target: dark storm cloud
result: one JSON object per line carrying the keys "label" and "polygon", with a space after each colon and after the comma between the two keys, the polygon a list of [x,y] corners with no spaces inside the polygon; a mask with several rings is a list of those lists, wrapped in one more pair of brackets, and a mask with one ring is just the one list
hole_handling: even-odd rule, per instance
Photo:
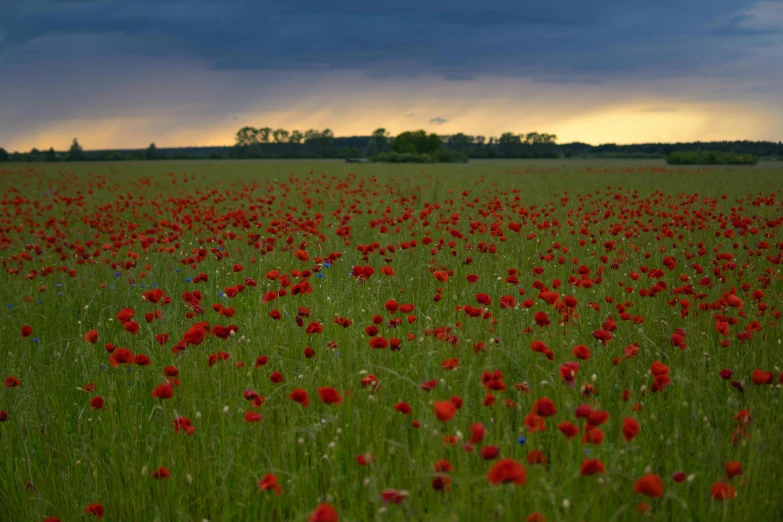
{"label": "dark storm cloud", "polygon": [[[368,2],[289,0],[282,2],[249,1],[65,0],[9,0],[0,3],[0,65],[21,66],[37,59],[69,60],[74,58],[173,57],[201,61],[214,69],[355,69],[374,77],[412,77],[433,72],[446,79],[468,81],[478,74],[541,76],[541,81],[580,82],[580,77],[632,73],[673,76],[705,69],[728,59],[741,60],[780,28],[764,23],[766,10],[775,10],[775,1],[750,4],[745,0],[661,0],[656,2],[627,0],[558,0],[523,2],[519,0],[475,0]],[[761,5],[760,15],[750,7]]]}

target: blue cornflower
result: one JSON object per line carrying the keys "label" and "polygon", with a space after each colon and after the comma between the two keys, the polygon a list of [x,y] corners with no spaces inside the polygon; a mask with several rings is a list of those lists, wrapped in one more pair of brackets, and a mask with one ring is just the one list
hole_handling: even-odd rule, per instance
{"label": "blue cornflower", "polygon": [[522,436],[520,436],[517,438],[517,442],[521,445],[523,445],[525,444],[527,440],[526,437]]}

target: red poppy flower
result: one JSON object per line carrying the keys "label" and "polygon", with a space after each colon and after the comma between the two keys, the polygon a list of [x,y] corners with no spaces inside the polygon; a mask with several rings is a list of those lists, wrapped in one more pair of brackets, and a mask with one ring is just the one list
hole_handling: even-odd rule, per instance
{"label": "red poppy flower", "polygon": [[90,405],[91,409],[104,409],[104,400],[102,397],[98,396],[94,396],[90,401]]}
{"label": "red poppy flower", "polygon": [[534,314],[534,320],[539,327],[550,326],[551,322],[548,316],[545,312],[539,311]]}
{"label": "red poppy flower", "polygon": [[547,397],[542,397],[534,403],[532,411],[533,413],[542,417],[548,417],[553,415],[557,413],[557,409],[553,401]]}
{"label": "red poppy flower", "polygon": [[184,333],[183,338],[188,344],[193,345],[199,345],[206,338],[207,328],[203,323],[199,323],[193,325]]}
{"label": "red poppy flower", "polygon": [[343,400],[337,390],[331,387],[322,387],[317,390],[320,397],[323,403],[329,405],[336,404],[340,404]]}
{"label": "red poppy flower", "polygon": [[580,471],[580,476],[588,476],[596,474],[605,474],[605,467],[601,460],[597,459],[584,459]]}
{"label": "red poppy flower", "polygon": [[244,422],[249,423],[262,421],[263,416],[262,414],[251,411],[246,411],[244,415]]}
{"label": "red poppy flower", "polygon": [[728,461],[724,464],[724,468],[726,473],[726,479],[730,480],[736,476],[739,476],[743,474],[743,470],[741,462],[737,461]]}
{"label": "red poppy flower", "polygon": [[493,460],[499,457],[500,449],[498,446],[490,445],[482,447],[480,451],[479,450],[479,455],[482,459],[487,460]]}
{"label": "red poppy flower", "polygon": [[604,345],[612,339],[612,336],[610,331],[604,329],[600,330],[593,331],[593,337]]}
{"label": "red poppy flower", "polygon": [[469,441],[472,444],[478,444],[482,442],[485,436],[486,431],[484,425],[480,423],[472,423],[470,429],[471,435]]}
{"label": "red poppy flower", "polygon": [[372,337],[369,342],[370,347],[374,349],[386,349],[389,345],[388,340],[384,337],[377,336],[379,337]]}
{"label": "red poppy flower", "polygon": [[281,495],[282,489],[278,483],[278,479],[275,474],[269,473],[264,476],[258,483],[259,491],[266,491],[270,490],[275,492],[276,495]]}
{"label": "red poppy flower", "polygon": [[21,383],[19,379],[13,376],[8,376],[5,380],[5,386],[6,388],[10,388],[19,387]]}
{"label": "red poppy flower", "polygon": [[443,422],[447,422],[453,419],[456,413],[457,408],[453,402],[449,401],[436,401],[434,404],[434,408],[435,414],[438,419]]}
{"label": "red poppy flower", "polygon": [[151,359],[145,354],[139,354],[134,357],[134,364],[138,366],[147,366],[151,364]]}
{"label": "red poppy flower", "polygon": [[543,451],[539,450],[530,450],[527,455],[527,461],[529,465],[540,465],[545,466],[547,463],[547,459]]}
{"label": "red poppy flower", "polygon": [[189,419],[184,416],[176,418],[173,421],[175,432],[179,434],[180,430],[184,431],[186,435],[190,435],[195,432],[195,427],[193,427]]}
{"label": "red poppy flower", "polygon": [[306,333],[310,335],[322,333],[323,329],[323,327],[320,323],[316,322],[311,322],[306,329]]}
{"label": "red poppy flower", "polygon": [[524,486],[527,477],[525,468],[519,463],[512,459],[505,458],[500,460],[494,464],[487,474],[487,479],[490,484],[495,485],[503,483],[513,483],[519,486]]}
{"label": "red poppy flower", "polygon": [[308,519],[308,522],[339,522],[339,517],[337,511],[330,505],[324,503],[317,506]]}
{"label": "red poppy flower", "polygon": [[270,375],[270,381],[274,384],[278,384],[283,382],[284,381],[284,377],[279,372],[275,371]]}
{"label": "red poppy flower", "polygon": [[155,387],[151,394],[152,398],[164,399],[168,399],[173,397],[173,388],[171,384],[167,382],[168,383],[161,384]]}
{"label": "red poppy flower", "polygon": [[634,419],[629,417],[625,417],[623,422],[622,431],[624,438],[629,442],[635,438],[639,432],[640,428],[638,422]]}
{"label": "red poppy flower", "polygon": [[453,370],[457,367],[459,363],[459,359],[457,358],[452,358],[448,359],[444,359],[441,364],[442,368],[448,370]]}
{"label": "red poppy flower", "polygon": [[133,321],[128,321],[124,323],[123,324],[123,328],[128,332],[135,335],[139,332],[140,328],[139,324]]}
{"label": "red poppy flower", "polygon": [[652,498],[660,498],[663,494],[664,488],[663,483],[659,476],[655,474],[647,474],[637,480],[634,487],[634,492],[638,494],[642,494]]}
{"label": "red poppy flower", "polygon": [[104,516],[104,508],[101,504],[97,503],[93,503],[85,507],[83,511],[86,514],[95,516],[95,518],[101,520]]}
{"label": "red poppy flower", "polygon": [[443,271],[436,271],[432,273],[434,274],[433,275],[438,281],[443,282],[447,282],[449,278],[447,272]]}
{"label": "red poppy flower", "polygon": [[489,295],[484,293],[480,293],[475,295],[475,298],[478,303],[483,305],[488,306],[491,304],[491,299]]}
{"label": "red poppy flower", "polygon": [[579,427],[567,421],[565,421],[557,425],[559,431],[561,431],[569,440],[575,437],[580,432]]}
{"label": "red poppy flower", "polygon": [[427,381],[420,384],[420,388],[425,391],[430,391],[434,389],[437,385],[437,380],[433,379],[434,380]]}
{"label": "red poppy flower", "polygon": [[728,295],[726,298],[726,302],[729,307],[736,309],[741,309],[744,307],[744,303],[742,299],[741,299],[735,295]]}
{"label": "red poppy flower", "polygon": [[731,485],[719,482],[717,482],[712,485],[711,490],[711,498],[714,500],[726,500],[734,498],[736,494],[736,490]]}
{"label": "red poppy flower", "polygon": [[384,489],[381,493],[381,497],[383,502],[388,504],[389,503],[400,504],[405,501],[408,497],[408,492],[394,489]]}
{"label": "red poppy flower", "polygon": [[572,350],[572,354],[579,359],[584,360],[589,360],[591,356],[591,353],[588,347],[584,345],[576,345]]}
{"label": "red poppy flower", "polygon": [[91,344],[96,344],[96,343],[98,339],[98,331],[96,330],[90,330],[84,334],[84,341]]}
{"label": "red poppy flower", "polygon": [[134,359],[134,355],[129,349],[125,348],[118,348],[113,351],[109,357],[109,362],[111,367],[115,367],[121,364],[131,364]]}
{"label": "red poppy flower", "polygon": [[411,413],[412,412],[412,408],[411,407],[408,403],[404,402],[398,402],[398,403],[394,405],[393,409],[396,411],[406,415]]}
{"label": "red poppy flower", "polygon": [[589,425],[594,427],[599,426],[608,420],[609,416],[608,412],[600,410],[592,410],[587,417],[587,422]]}
{"label": "red poppy flower", "polygon": [[356,456],[356,462],[361,466],[366,466],[373,462],[374,458],[372,454],[361,454]]}
{"label": "red poppy flower", "polygon": [[155,479],[169,479],[171,475],[168,469],[164,467],[160,467],[151,473],[151,477]]}
{"label": "red poppy flower", "polygon": [[773,372],[766,372],[761,370],[755,369],[752,374],[752,382],[757,385],[773,384],[775,375]]}

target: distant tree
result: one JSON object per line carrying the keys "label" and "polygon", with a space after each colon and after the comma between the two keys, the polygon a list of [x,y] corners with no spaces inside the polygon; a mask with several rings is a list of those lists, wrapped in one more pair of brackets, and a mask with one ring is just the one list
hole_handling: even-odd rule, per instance
{"label": "distant tree", "polygon": [[145,152],[145,159],[148,160],[155,160],[160,158],[160,156],[157,148],[156,147],[155,143],[154,142],[149,145]]}
{"label": "distant tree", "polygon": [[269,138],[272,131],[272,129],[268,127],[265,127],[257,129],[257,141],[265,143],[269,141]]}
{"label": "distant tree", "polygon": [[59,158],[57,154],[54,150],[52,146],[46,153],[46,161],[49,162],[54,162],[59,161]]}
{"label": "distant tree", "polygon": [[377,147],[380,152],[385,152],[390,150],[389,144],[391,136],[386,130],[385,128],[377,128],[371,135],[371,140],[374,141]]}
{"label": "distant tree", "polygon": [[68,153],[67,158],[68,161],[82,161],[86,160],[86,156],[81,146],[78,142],[76,138],[74,138],[71,146]]}
{"label": "distant tree", "polygon": [[289,138],[289,143],[298,144],[300,144],[304,138],[304,136],[301,131],[297,130],[293,130],[290,135]]}
{"label": "distant tree", "polygon": [[364,155],[367,157],[373,157],[379,154],[379,149],[376,140],[370,139],[366,148],[365,147]]}
{"label": "distant tree", "polygon": [[338,152],[338,156],[342,158],[355,158],[359,156],[359,150],[355,147],[342,147]]}
{"label": "distant tree", "polygon": [[327,128],[321,132],[320,140],[321,154],[326,157],[331,157],[335,151],[333,146],[334,142],[334,135],[332,131]]}
{"label": "distant tree", "polygon": [[447,143],[451,149],[460,152],[467,153],[470,149],[473,143],[473,137],[460,132],[447,138]]}
{"label": "distant tree", "polygon": [[37,162],[42,161],[43,157],[41,153],[37,148],[33,147],[29,153],[27,154],[26,161],[31,162]]}
{"label": "distant tree", "polygon": [[288,141],[289,137],[289,131],[282,129],[278,129],[273,131],[272,135],[275,143],[284,143]]}
{"label": "distant tree", "polygon": [[10,161],[10,156],[6,150],[4,148],[0,147],[0,163]]}
{"label": "distant tree", "polygon": [[443,146],[441,139],[438,135],[433,133],[428,135],[423,129],[416,131],[407,131],[400,134],[395,138],[391,149],[401,154],[408,153],[433,154]]}
{"label": "distant tree", "polygon": [[376,156],[380,153],[389,151],[389,135],[384,128],[378,128],[372,133],[363,154],[368,157]]}
{"label": "distant tree", "polygon": [[309,143],[307,142],[313,143],[318,139],[320,138],[320,132],[316,130],[312,129],[310,129],[304,132],[304,139],[305,143]]}
{"label": "distant tree", "polygon": [[498,151],[500,156],[505,157],[513,157],[519,154],[520,146],[522,142],[521,139],[521,135],[510,133],[512,132],[506,132],[501,135],[497,142]]}
{"label": "distant tree", "polygon": [[257,131],[253,127],[245,126],[237,132],[235,139],[236,145],[240,147],[245,147],[250,146],[256,143],[256,139]]}

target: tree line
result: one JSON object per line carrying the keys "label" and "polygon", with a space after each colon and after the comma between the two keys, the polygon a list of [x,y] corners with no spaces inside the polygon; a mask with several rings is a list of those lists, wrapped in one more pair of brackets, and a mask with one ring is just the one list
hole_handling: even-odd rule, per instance
{"label": "tree line", "polygon": [[730,153],[711,151],[679,151],[669,154],[666,158],[667,164],[702,165],[755,165],[759,163],[760,157],[749,154]]}
{"label": "tree line", "polygon": [[464,134],[440,135],[423,131],[407,131],[394,136],[381,127],[367,136],[336,137],[330,129],[304,131],[245,126],[236,132],[234,146],[158,148],[153,142],[145,149],[121,150],[84,150],[75,137],[68,151],[56,151],[52,148],[42,151],[35,148],[28,152],[8,152],[0,147],[0,162],[109,161],[183,159],[369,158],[380,161],[466,161],[470,158],[665,158],[673,153],[710,152],[733,155],[747,154],[767,159],[783,159],[783,142],[761,141],[736,141],[632,144],[628,145],[608,144],[594,145],[578,142],[558,144],[556,135],[536,132],[524,133],[506,132],[497,137]]}

